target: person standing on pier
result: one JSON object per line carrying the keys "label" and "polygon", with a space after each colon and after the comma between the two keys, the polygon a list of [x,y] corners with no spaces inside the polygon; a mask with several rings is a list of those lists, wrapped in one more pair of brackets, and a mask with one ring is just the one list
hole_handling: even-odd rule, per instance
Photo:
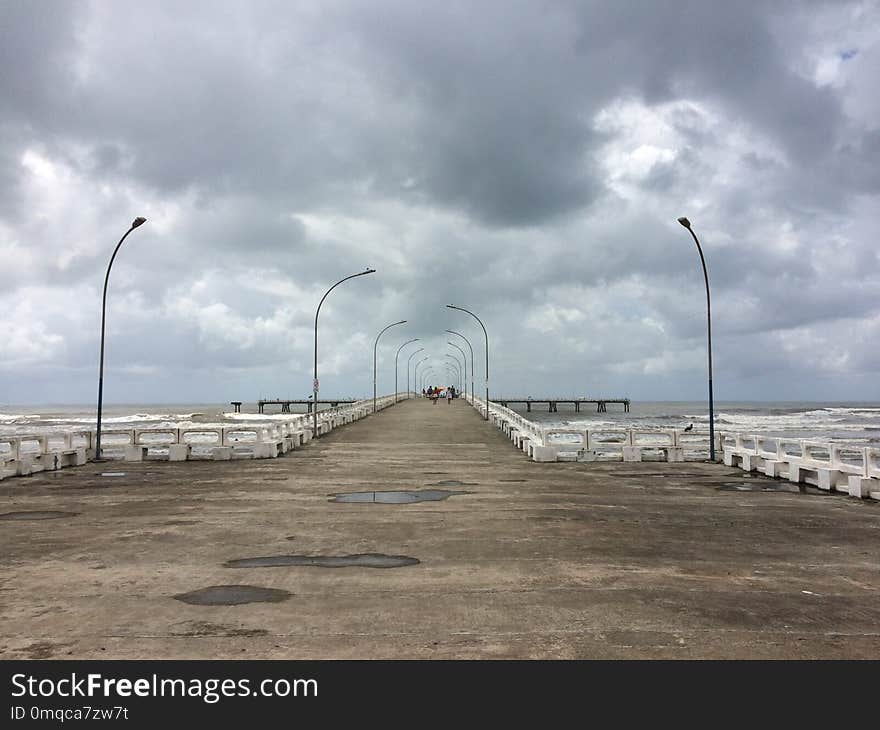
{"label": "person standing on pier", "polygon": [[454,386],[448,386],[446,391],[447,395],[447,404],[451,404],[455,392],[454,390]]}

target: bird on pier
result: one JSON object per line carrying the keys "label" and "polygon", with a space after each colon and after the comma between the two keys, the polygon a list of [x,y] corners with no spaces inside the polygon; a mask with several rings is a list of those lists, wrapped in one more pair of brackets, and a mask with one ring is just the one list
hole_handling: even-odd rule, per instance
{"label": "bird on pier", "polygon": [[688,432],[692,430],[694,425],[695,424],[691,423],[684,429],[684,432]]}

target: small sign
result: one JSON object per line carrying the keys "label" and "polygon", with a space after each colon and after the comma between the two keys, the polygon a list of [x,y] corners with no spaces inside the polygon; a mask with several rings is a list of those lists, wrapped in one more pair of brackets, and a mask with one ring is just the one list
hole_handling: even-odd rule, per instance
{"label": "small sign", "polygon": [[313,382],[313,389],[314,391],[318,391],[319,389],[319,381],[316,377]]}

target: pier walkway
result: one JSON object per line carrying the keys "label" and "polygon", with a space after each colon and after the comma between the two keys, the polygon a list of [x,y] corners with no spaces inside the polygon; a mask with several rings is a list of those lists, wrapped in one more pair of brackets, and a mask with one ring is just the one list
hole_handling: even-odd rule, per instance
{"label": "pier walkway", "polygon": [[[797,487],[727,466],[703,463],[532,462],[464,401],[432,403],[416,398],[340,428],[280,458],[257,460],[91,464],[0,482],[0,604],[0,655],[4,658],[770,658],[880,658],[880,561],[876,547],[880,526],[880,506],[872,502]],[[352,556],[387,567],[230,567],[225,563],[261,556]],[[398,504],[331,502],[331,494],[381,490],[449,490],[445,500]],[[194,591],[219,586],[251,586],[270,590],[268,601],[235,605],[192,605]],[[55,519],[20,519],[9,515],[38,511],[59,513]]]}

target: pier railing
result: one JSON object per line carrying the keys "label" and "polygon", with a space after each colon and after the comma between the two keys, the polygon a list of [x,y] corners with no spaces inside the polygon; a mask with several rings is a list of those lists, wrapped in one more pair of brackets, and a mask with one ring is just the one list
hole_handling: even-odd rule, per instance
{"label": "pier railing", "polygon": [[[724,464],[802,485],[806,484],[856,497],[880,499],[880,447],[859,444],[772,437],[766,435],[716,432],[716,453],[723,455]],[[620,461],[625,462],[706,460],[708,456],[708,433],[671,429],[609,428],[576,428],[538,424],[505,407],[490,402],[488,409],[489,421],[505,433],[515,446],[535,462],[580,461]],[[312,416],[301,414],[265,422],[232,424],[220,427],[191,425],[184,428],[142,428],[102,430],[102,451],[105,458],[129,461],[157,460],[182,461],[202,459],[217,460],[275,458],[307,444],[314,436]],[[0,479],[84,464],[94,459],[95,431],[80,430],[58,433],[0,436]],[[372,413],[371,398],[318,412],[318,436]],[[411,394],[387,395],[377,400],[378,411]],[[485,417],[487,405],[483,399],[469,395],[466,400]]]}
{"label": "pier railing", "polygon": [[[124,428],[102,429],[102,455],[104,459],[134,462],[148,460],[164,460],[168,461],[252,459],[275,458],[305,445],[315,436],[313,418],[306,413],[287,418],[255,423],[240,422],[226,426],[194,425],[183,428]],[[0,479],[13,476],[25,476],[42,471],[82,465],[95,459],[96,430],[79,430],[70,432],[43,434],[0,435]],[[317,432],[319,436],[364,417],[372,412],[372,398],[318,411]],[[395,404],[395,394],[376,399],[377,411]],[[407,398],[412,394],[400,393],[396,399]]]}
{"label": "pier railing", "polygon": [[[583,462],[602,461],[638,462],[643,460],[677,462],[689,460],[707,460],[709,451],[709,435],[705,432],[673,429],[601,428],[592,429],[536,424],[510,409],[495,403],[489,403],[489,420],[532,460],[538,462],[577,461]],[[842,492],[856,497],[880,499],[880,448],[861,444],[770,437],[762,435],[716,432],[716,453],[721,454],[725,465],[739,467],[746,471],[762,473],[770,477],[786,479],[792,483],[812,485],[825,490]],[[485,400],[475,396],[468,399],[482,415],[486,414]]]}
{"label": "pier railing", "polygon": [[750,434],[726,434],[723,443],[723,457],[725,465],[738,467],[746,471],[762,473],[770,477],[787,479],[791,483],[812,485],[824,490],[844,492],[855,497],[880,499],[880,447],[842,442],[826,442],[806,439],[802,440]]}

